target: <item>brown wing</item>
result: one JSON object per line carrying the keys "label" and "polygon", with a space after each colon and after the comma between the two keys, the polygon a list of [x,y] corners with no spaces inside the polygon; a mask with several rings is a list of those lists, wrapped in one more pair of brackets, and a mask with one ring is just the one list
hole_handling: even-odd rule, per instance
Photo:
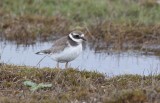
{"label": "brown wing", "polygon": [[63,37],[55,41],[54,42],[52,46],[49,50],[52,52],[50,53],[56,53],[60,52],[64,50],[64,48],[68,46],[67,42],[68,38],[66,35],[65,37]]}
{"label": "brown wing", "polygon": [[52,54],[60,52],[64,50],[64,48],[68,46],[67,41],[68,37],[66,36],[64,37],[63,37],[55,41],[54,42],[51,48],[50,49],[42,50],[36,53],[37,54]]}

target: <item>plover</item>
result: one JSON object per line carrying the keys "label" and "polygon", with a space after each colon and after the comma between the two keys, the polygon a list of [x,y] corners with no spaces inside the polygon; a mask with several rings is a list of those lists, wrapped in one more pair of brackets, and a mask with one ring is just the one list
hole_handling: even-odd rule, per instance
{"label": "plover", "polygon": [[84,34],[82,32],[78,31],[74,31],[72,32],[67,36],[65,36],[55,41],[54,42],[51,48],[44,50],[42,50],[36,53],[37,54],[44,54],[50,57],[54,60],[57,61],[57,68],[59,68],[59,63],[66,63],[65,66],[65,68],[68,68],[68,62],[69,62],[75,59],[79,56],[83,49],[82,44],[83,41],[86,41],[85,37],[84,39]]}

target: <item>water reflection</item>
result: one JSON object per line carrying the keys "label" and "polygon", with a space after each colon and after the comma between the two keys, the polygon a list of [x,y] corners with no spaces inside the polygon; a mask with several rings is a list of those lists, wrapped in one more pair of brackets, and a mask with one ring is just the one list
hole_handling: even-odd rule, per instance
{"label": "water reflection", "polygon": [[[141,53],[136,53],[132,51],[119,53],[113,52],[97,53],[96,54],[94,50],[89,49],[89,48],[87,45],[86,48],[82,54],[76,59],[68,64],[72,67],[77,68],[81,70],[86,69],[86,70],[102,72],[111,75],[115,75],[128,73],[126,74],[143,74],[147,75],[151,73],[152,72],[156,72],[156,73],[160,72],[160,59],[157,57],[153,55],[141,55]],[[41,55],[36,55],[35,52],[44,49],[51,47],[52,43],[37,43],[36,45],[32,46],[25,47],[22,45],[20,45],[18,46],[12,43],[6,43],[5,47],[4,44],[4,42],[1,42],[1,51],[3,51],[1,58],[2,61],[6,63],[19,65],[36,66],[39,61],[45,56]],[[47,57],[37,66],[42,67],[50,67],[52,68],[56,66],[56,62],[52,60],[48,57]],[[64,68],[64,64],[59,65],[63,68]]]}

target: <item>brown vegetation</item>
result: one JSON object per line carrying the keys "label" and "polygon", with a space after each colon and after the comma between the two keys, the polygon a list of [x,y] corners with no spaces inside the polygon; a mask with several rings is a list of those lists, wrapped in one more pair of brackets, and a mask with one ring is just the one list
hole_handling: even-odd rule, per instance
{"label": "brown vegetation", "polygon": [[14,41],[15,41],[19,44],[30,44],[35,43],[36,40],[41,39],[42,39],[42,41],[47,39],[47,40],[51,38],[49,37],[53,37],[59,35],[66,34],[66,33],[68,30],[69,26],[69,22],[66,20],[60,17],[49,17],[37,16],[33,16],[17,17],[15,18],[11,16],[7,16],[9,17],[4,17],[1,23],[0,24],[0,28],[2,29],[2,33],[1,37],[2,37],[7,40]]}
{"label": "brown vegetation", "polygon": [[[158,103],[160,96],[160,87],[159,89],[160,81],[160,75],[154,76],[150,76],[128,75],[124,75],[113,77],[107,77],[102,74],[94,72],[81,71],[72,69],[65,69],[67,70],[45,68],[41,69],[36,68],[32,67],[19,66],[9,65],[2,65],[0,68],[0,102],[3,103],[38,103],[36,102],[46,103],[69,102],[90,102],[95,103],[99,102],[110,103],[143,103],[145,102],[150,103],[150,102],[154,103]],[[27,80],[30,80],[36,83],[51,83],[53,87],[49,88],[41,89],[35,92],[31,92],[28,87],[27,87],[22,83]]]}
{"label": "brown vegetation", "polygon": [[[91,35],[92,33],[94,37],[98,43],[102,43],[108,47],[112,47],[114,50],[114,48],[119,49],[136,49],[140,50],[145,49],[143,50],[148,49],[148,51],[152,51],[155,50],[160,51],[160,48],[154,48],[155,47],[155,46],[160,44],[160,25],[152,25],[134,24],[135,23],[126,24],[124,23],[120,24],[109,22],[98,22],[98,23],[89,27],[90,33]],[[149,47],[152,46],[153,48],[151,48]]]}
{"label": "brown vegetation", "polygon": [[3,22],[0,23],[1,25],[2,33],[1,37],[6,39],[7,40],[15,41],[19,44],[32,44],[36,42],[38,40],[42,41],[51,40],[55,39],[57,36],[61,36],[66,35],[71,31],[75,29],[80,29],[87,34],[88,38],[90,42],[102,43],[106,45],[111,47],[120,49],[125,48],[137,48],[141,49],[146,48],[151,45],[156,45],[160,44],[160,25],[147,25],[131,23],[130,24],[122,23],[122,24],[110,22],[96,22],[87,26],[85,26],[77,28],[72,28],[72,23],[61,17],[48,17],[30,16],[32,17],[29,16],[25,17],[18,17],[20,18],[6,17],[4,18]]}

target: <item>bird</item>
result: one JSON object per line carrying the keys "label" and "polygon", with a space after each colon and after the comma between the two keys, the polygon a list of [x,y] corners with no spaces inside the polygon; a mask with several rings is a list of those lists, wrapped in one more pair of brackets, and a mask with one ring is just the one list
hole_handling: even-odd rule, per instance
{"label": "bird", "polygon": [[68,68],[68,64],[69,62],[74,60],[75,59],[80,55],[83,50],[83,46],[82,43],[86,41],[85,34],[80,31],[73,31],[71,32],[66,36],[61,37],[61,38],[54,41],[52,46],[51,47],[51,48],[39,51],[40,52],[36,52],[36,54],[46,55],[50,57],[55,61],[57,62],[57,68],[59,68],[59,63],[65,63],[65,68]]}

